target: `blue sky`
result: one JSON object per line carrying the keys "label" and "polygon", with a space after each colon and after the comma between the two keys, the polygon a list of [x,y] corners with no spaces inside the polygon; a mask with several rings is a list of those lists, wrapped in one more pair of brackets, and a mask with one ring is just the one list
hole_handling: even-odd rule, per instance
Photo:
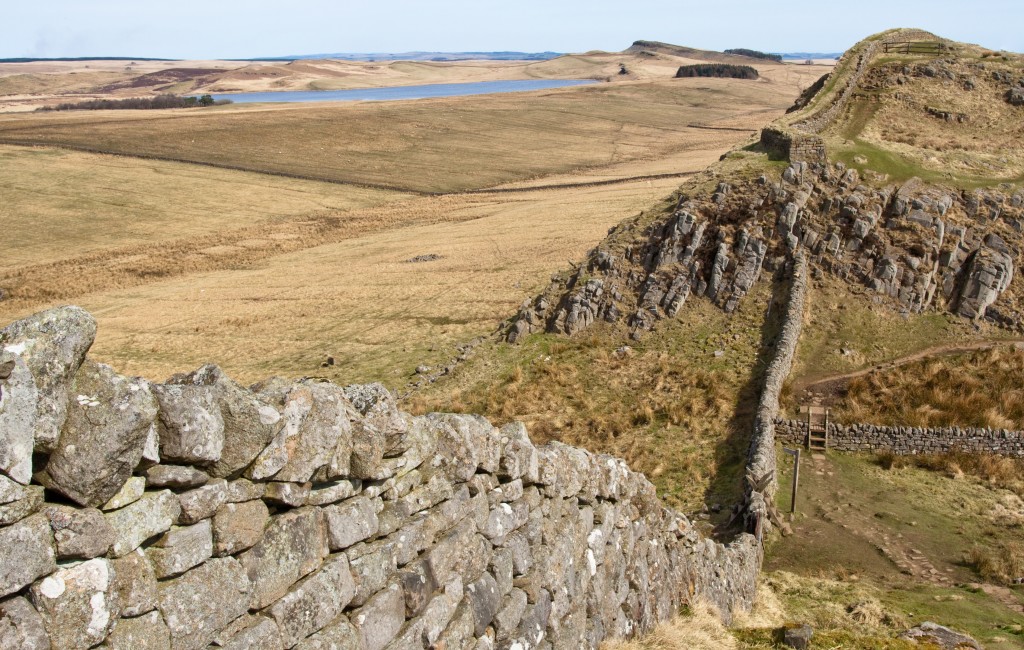
{"label": "blue sky", "polygon": [[637,39],[658,40],[708,49],[743,47],[772,51],[841,51],[867,35],[895,26],[918,26],[960,41],[977,43],[996,49],[1024,51],[1024,0],[988,0],[982,4],[963,0],[862,0],[850,2],[763,0],[651,0],[521,0],[516,2],[487,0],[294,0],[290,3],[280,0],[169,0],[161,3],[136,0],[8,0],[0,13],[0,57],[48,57],[96,55],[183,58],[226,58],[332,52],[466,51],[497,50],[581,52],[592,49],[621,50]]}

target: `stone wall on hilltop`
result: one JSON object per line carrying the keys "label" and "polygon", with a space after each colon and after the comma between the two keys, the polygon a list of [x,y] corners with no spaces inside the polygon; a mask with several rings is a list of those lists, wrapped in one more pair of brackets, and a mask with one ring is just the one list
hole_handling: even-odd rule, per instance
{"label": "stone wall on hilltop", "polygon": [[341,387],[325,382],[274,378],[244,389],[211,365],[155,385],[84,358],[96,332],[93,318],[78,308],[64,306],[0,329],[0,648],[207,648],[397,649],[420,648],[594,648],[604,638],[642,633],[696,598],[710,599],[726,616],[751,607],[763,549],[746,533],[726,545],[702,537],[686,517],[662,506],[651,483],[620,460],[555,443],[536,448],[519,423],[497,429],[482,417],[458,414],[411,415],[399,411],[391,395],[379,385]]}

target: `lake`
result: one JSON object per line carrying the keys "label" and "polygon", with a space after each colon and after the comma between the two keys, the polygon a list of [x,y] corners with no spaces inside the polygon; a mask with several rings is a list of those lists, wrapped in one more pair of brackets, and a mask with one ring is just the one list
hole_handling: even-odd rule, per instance
{"label": "lake", "polygon": [[530,79],[524,80],[489,81],[465,83],[437,84],[410,86],[314,91],[291,91],[213,94],[214,99],[228,99],[235,103],[278,102],[352,101],[363,100],[388,101],[529,91],[593,84],[598,82],[590,80]]}

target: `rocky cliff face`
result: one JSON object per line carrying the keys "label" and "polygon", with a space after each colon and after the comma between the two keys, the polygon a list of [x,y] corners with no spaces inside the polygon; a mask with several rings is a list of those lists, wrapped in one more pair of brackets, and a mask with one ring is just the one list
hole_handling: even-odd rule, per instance
{"label": "rocky cliff face", "polygon": [[1009,193],[998,189],[956,191],[914,180],[897,186],[862,182],[857,171],[835,164],[798,162],[787,167],[779,178],[722,176],[712,190],[682,192],[673,209],[652,218],[633,218],[616,227],[575,273],[553,283],[544,293],[522,307],[507,333],[512,343],[531,332],[546,331],[573,334],[598,321],[625,322],[635,337],[652,328],[659,319],[675,317],[691,295],[705,296],[726,311],[733,311],[763,270],[776,270],[799,250],[807,254],[813,273],[825,272],[873,289],[882,301],[900,311],[947,310],[973,320],[987,319],[1009,328],[1021,329],[1022,313],[1014,270],[1019,265],[1024,224],[1024,192]]}
{"label": "rocky cliff face", "polygon": [[333,648],[367,650],[426,648],[596,648],[603,638],[639,634],[699,597],[715,602],[725,617],[752,604],[763,550],[750,534],[725,545],[703,538],[684,516],[662,506],[651,483],[617,459],[554,443],[537,448],[521,424],[497,429],[480,416],[435,413],[416,418],[400,411],[389,393],[379,385],[341,387],[322,381],[271,379],[247,389],[211,365],[155,385],[84,358],[96,330],[92,317],[76,307],[53,309],[0,330],[0,649],[135,648]]}

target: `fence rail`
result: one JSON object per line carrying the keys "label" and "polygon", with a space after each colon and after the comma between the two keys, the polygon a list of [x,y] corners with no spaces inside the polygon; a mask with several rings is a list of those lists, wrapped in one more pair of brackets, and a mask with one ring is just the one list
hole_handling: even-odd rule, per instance
{"label": "fence rail", "polygon": [[942,54],[947,48],[945,44],[935,41],[916,42],[910,41],[901,42],[884,43],[884,53],[891,53],[914,54]]}

